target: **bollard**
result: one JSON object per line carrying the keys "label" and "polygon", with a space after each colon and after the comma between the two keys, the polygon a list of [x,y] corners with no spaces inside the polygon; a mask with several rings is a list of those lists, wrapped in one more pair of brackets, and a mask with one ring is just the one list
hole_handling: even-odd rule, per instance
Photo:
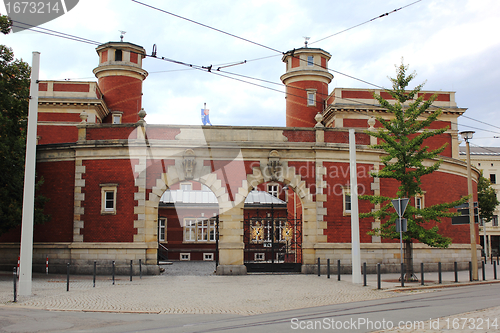
{"label": "bollard", "polygon": [[423,287],[424,283],[424,264],[422,261],[421,266],[421,284]]}
{"label": "bollard", "polygon": [[363,265],[363,286],[367,286],[367,273],[366,262],[364,262]]}
{"label": "bollard", "polygon": [[46,257],[46,275],[48,275],[48,254]]}
{"label": "bollard", "polygon": [[497,280],[497,268],[496,261],[493,262],[493,263],[494,279]]}
{"label": "bollard", "polygon": [[96,277],[96,261],[94,261],[93,274],[93,287],[95,287]]}
{"label": "bollard", "polygon": [[497,265],[499,265],[500,264],[499,259],[499,255],[497,255]]}
{"label": "bollard", "polygon": [[401,287],[404,287],[404,263],[401,263],[401,278],[400,276],[401,282]]}
{"label": "bollard", "polygon": [[473,262],[469,261],[469,280],[472,281],[472,263]]}
{"label": "bollard", "polygon": [[494,262],[493,257],[494,256],[489,257],[491,258],[491,265],[493,265],[493,260]]}
{"label": "bollard", "polygon": [[14,298],[13,302],[16,303],[17,301],[17,284],[16,286],[17,278],[17,270],[15,266],[13,269],[13,278]]}
{"label": "bollard", "polygon": [[455,260],[454,264],[454,268],[455,282],[458,282],[458,270],[457,263]]}
{"label": "bollard", "polygon": [[139,267],[140,275],[140,279],[142,279],[142,261],[143,260],[139,259]]}
{"label": "bollard", "polygon": [[20,270],[20,256],[18,256],[17,269],[16,275],[19,276]]}
{"label": "bollard", "polygon": [[130,260],[130,281],[132,281],[133,269],[133,265],[132,267],[133,262],[134,261]]}
{"label": "bollard", "polygon": [[338,277],[338,281],[341,281],[341,262],[339,259],[337,262]]}
{"label": "bollard", "polygon": [[483,281],[487,280],[486,279],[485,266],[485,261],[482,261],[482,273]]}
{"label": "bollard", "polygon": [[438,283],[441,284],[442,284],[442,269],[441,262],[438,262]]}
{"label": "bollard", "polygon": [[115,285],[115,261],[112,261],[112,284]]}
{"label": "bollard", "polygon": [[318,276],[319,276],[321,275],[320,270],[320,259],[318,256],[317,263],[317,268]]}
{"label": "bollard", "polygon": [[381,267],[380,263],[377,263],[377,289],[381,289]]}
{"label": "bollard", "polygon": [[70,270],[70,263],[67,263],[67,293],[69,290],[69,286]]}
{"label": "bollard", "polygon": [[327,278],[330,279],[330,259],[327,259]]}

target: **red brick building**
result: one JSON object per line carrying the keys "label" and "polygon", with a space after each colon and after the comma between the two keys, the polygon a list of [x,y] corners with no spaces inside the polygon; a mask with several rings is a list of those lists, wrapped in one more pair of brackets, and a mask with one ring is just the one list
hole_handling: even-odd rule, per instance
{"label": "red brick building", "polygon": [[[104,267],[114,260],[119,264],[140,259],[149,273],[158,273],[157,259],[164,246],[174,260],[218,260],[218,274],[244,274],[251,263],[257,261],[296,264],[302,272],[310,272],[317,258],[350,262],[351,237],[348,130],[354,128],[356,138],[358,187],[361,194],[378,194],[395,197],[398,183],[372,177],[370,171],[379,169],[381,152],[368,146],[377,142],[366,132],[378,126],[373,116],[389,117],[373,98],[373,92],[391,100],[383,90],[334,88],[330,93],[328,87],[333,76],[328,70],[329,52],[314,48],[301,48],[285,54],[286,72],[281,78],[287,89],[287,127],[198,126],[150,125],[143,120],[146,114],[141,108],[142,82],[148,75],[141,67],[145,52],[142,47],[126,42],[110,42],[97,47],[98,65],[93,71],[99,82],[40,81],[37,171],[46,180],[41,192],[50,199],[45,211],[53,217],[50,222],[35,227],[34,261],[42,265],[47,255],[55,266],[71,262],[76,272],[87,272],[95,259]],[[432,126],[448,128],[446,132],[425,142],[431,149],[448,144],[442,155],[443,163],[438,171],[423,178],[424,197],[412,198],[410,204],[429,205],[456,200],[467,194],[466,164],[458,159],[458,143],[457,118],[466,111],[455,104],[455,92],[428,92],[426,96],[437,93],[438,97],[433,105],[444,112]],[[433,249],[421,244],[414,245],[414,263],[443,261],[445,265],[457,260],[465,268],[470,258],[469,225],[453,225],[450,219],[443,219],[438,228],[444,235],[453,239],[453,245],[446,249]],[[400,262],[399,243],[366,234],[382,222],[363,218],[360,222],[361,258],[370,265],[381,262],[389,270]],[[14,229],[0,237],[1,264],[12,266],[19,253],[20,229]],[[278,202],[250,199],[254,190],[270,193]],[[365,212],[378,207],[360,200],[359,211]],[[196,197],[180,200],[180,191]],[[216,220],[219,230],[217,249],[215,244]],[[202,192],[199,201],[195,192]]]}

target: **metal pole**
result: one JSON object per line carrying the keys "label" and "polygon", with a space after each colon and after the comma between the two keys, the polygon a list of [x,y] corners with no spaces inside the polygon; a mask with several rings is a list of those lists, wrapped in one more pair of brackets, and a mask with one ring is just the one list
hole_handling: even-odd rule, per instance
{"label": "metal pole", "polygon": [[457,262],[454,262],[454,268],[455,282],[458,282],[458,271]]}
{"label": "metal pole", "polygon": [[327,278],[330,279],[330,260],[328,257],[327,262]]}
{"label": "metal pole", "polygon": [[132,281],[133,269],[133,265],[132,267],[133,262],[134,261],[130,260],[130,281]]}
{"label": "metal pole", "polygon": [[478,278],[478,267],[477,258],[476,241],[475,224],[475,220],[473,202],[472,182],[471,171],[470,150],[469,139],[466,139],[467,168],[468,188],[468,195],[470,196],[469,201],[469,212],[470,232],[471,250],[472,272],[472,280],[477,282]]}
{"label": "metal pole", "polygon": [[424,264],[425,263],[421,262],[421,285],[424,285]]}
{"label": "metal pole", "polygon": [[13,272],[13,286],[14,298],[13,302],[16,303],[17,301],[17,271],[16,267],[14,267]]}
{"label": "metal pole", "polygon": [[487,280],[486,279],[485,266],[485,261],[482,261],[482,273],[483,281]]}
{"label": "metal pole", "polygon": [[404,263],[401,263],[401,278],[400,276],[401,282],[401,287],[404,287]]}
{"label": "metal pole", "polygon": [[67,291],[69,291],[70,275],[70,263],[67,263]]}
{"label": "metal pole", "polygon": [[367,286],[367,271],[366,262],[364,262],[363,265],[363,286]]}
{"label": "metal pole", "polygon": [[115,261],[112,261],[112,284],[115,285]]}
{"label": "metal pole", "polygon": [[377,263],[377,289],[381,289],[381,267],[380,263]]}
{"label": "metal pole", "polygon": [[30,296],[32,291],[32,272],[34,213],[35,179],[37,128],[38,96],[38,88],[40,60],[40,52],[33,52],[33,57],[31,73],[30,98],[29,103],[26,146],[24,186],[21,233],[20,256],[19,295]]}
{"label": "metal pole", "polygon": [[49,272],[48,265],[48,254],[46,257],[46,275],[48,275],[48,270]]}
{"label": "metal pole", "polygon": [[497,280],[497,266],[495,261],[493,261],[493,267],[494,275],[494,279]]}
{"label": "metal pole", "polygon": [[441,262],[438,262],[438,283],[441,284],[442,284],[442,266]]}
{"label": "metal pole", "polygon": [[360,246],[359,214],[358,207],[357,165],[356,162],[356,154],[355,129],[349,129],[349,146],[350,168],[350,184],[351,206],[351,233],[352,255],[352,283],[361,283],[361,269]]}
{"label": "metal pole", "polygon": [[341,262],[339,259],[337,262],[338,279],[338,281],[341,281]]}
{"label": "metal pole", "polygon": [[96,277],[96,261],[94,261],[93,274],[93,287],[95,287]]}
{"label": "metal pole", "polygon": [[139,259],[139,267],[140,275],[140,279],[142,279],[142,261],[143,260]]}
{"label": "metal pole", "polygon": [[319,276],[321,275],[320,270],[320,259],[318,256],[317,263],[317,268],[318,276]]}

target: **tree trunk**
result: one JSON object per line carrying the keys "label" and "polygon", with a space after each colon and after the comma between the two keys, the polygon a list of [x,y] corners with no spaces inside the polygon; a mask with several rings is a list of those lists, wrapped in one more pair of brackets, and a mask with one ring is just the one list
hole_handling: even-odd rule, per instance
{"label": "tree trunk", "polygon": [[413,265],[413,250],[412,241],[411,239],[409,240],[405,240],[404,243],[404,253],[405,275],[405,281],[408,282],[413,281],[414,274]]}

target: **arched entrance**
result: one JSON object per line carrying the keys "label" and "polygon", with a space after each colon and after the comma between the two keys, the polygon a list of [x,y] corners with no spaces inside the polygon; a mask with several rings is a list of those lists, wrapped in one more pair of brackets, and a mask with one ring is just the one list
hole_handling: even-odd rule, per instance
{"label": "arched entrance", "polygon": [[300,272],[302,264],[302,205],[300,200],[293,190],[284,184],[274,181],[261,184],[250,192],[245,200],[244,211],[243,231],[244,251],[244,264],[249,272]]}
{"label": "arched entrance", "polygon": [[172,261],[217,261],[217,243],[219,206],[216,196],[207,186],[196,181],[186,180],[174,184],[161,196],[158,209],[158,262],[167,260]]}

